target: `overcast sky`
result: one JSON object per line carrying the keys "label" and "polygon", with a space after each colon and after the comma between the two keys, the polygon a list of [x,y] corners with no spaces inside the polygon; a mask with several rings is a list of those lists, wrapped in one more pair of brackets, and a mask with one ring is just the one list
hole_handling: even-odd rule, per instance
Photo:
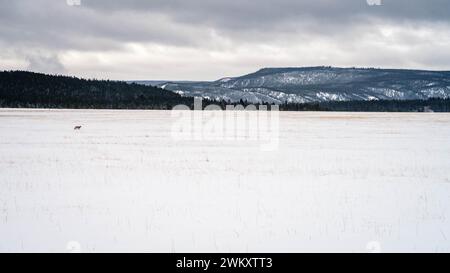
{"label": "overcast sky", "polygon": [[381,6],[368,6],[367,1],[376,2],[381,0],[127,0],[81,0],[81,5],[70,5],[80,0],[0,0],[0,70],[29,70],[49,73],[66,74],[92,78],[105,78],[121,80],[141,79],[166,80],[214,80],[222,77],[246,74],[264,67],[309,66],[323,65],[450,70],[450,0],[384,0]]}

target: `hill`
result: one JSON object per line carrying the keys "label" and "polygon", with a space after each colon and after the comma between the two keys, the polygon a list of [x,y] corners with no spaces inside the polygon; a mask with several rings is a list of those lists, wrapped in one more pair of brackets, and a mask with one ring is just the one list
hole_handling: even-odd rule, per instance
{"label": "hill", "polygon": [[157,87],[134,84],[129,84],[124,82],[99,80],[88,80],[72,77],[48,75],[30,72],[18,71],[11,71],[9,72],[0,72],[0,107],[54,108],[115,109],[170,109],[174,106],[180,104],[191,105],[193,102],[192,98],[183,97],[174,93]]}
{"label": "hill", "polygon": [[282,103],[286,102],[295,103],[338,101],[401,100],[425,100],[431,98],[450,98],[450,71],[434,71],[387,69],[361,68],[311,67],[303,68],[265,68],[253,73],[239,77],[225,78],[211,82],[175,82],[161,83],[159,86],[186,96],[199,96],[212,99],[238,101],[242,99],[254,103],[259,102]]}

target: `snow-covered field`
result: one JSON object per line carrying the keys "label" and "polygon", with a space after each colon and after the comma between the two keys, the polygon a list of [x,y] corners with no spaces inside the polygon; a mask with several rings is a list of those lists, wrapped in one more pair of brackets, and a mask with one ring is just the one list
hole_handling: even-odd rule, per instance
{"label": "snow-covered field", "polygon": [[[217,141],[175,140],[171,132],[174,121],[170,111],[130,111],[14,110],[0,109],[0,252],[64,252],[68,251],[101,252],[133,251],[154,252],[360,252],[376,251],[389,252],[405,251],[450,252],[450,114],[414,114],[280,113],[279,147],[272,151],[262,151],[258,143],[245,140]],[[83,125],[80,131],[73,131],[75,125]]]}

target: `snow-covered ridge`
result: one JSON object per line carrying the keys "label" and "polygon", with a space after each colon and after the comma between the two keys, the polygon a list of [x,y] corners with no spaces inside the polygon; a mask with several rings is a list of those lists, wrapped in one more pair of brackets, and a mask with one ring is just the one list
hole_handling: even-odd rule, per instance
{"label": "snow-covered ridge", "polygon": [[238,77],[230,77],[211,82],[165,82],[158,85],[168,90],[174,90],[186,96],[198,96],[235,101],[246,100],[253,102],[272,102],[276,103],[293,102],[306,102],[395,99],[400,100],[437,98],[450,98],[450,71],[429,71],[413,70],[358,68],[312,67],[304,68],[264,68],[254,73]]}

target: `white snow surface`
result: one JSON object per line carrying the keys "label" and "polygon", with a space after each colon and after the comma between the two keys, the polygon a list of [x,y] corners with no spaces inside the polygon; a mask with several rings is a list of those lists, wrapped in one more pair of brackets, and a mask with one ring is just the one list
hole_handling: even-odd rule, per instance
{"label": "white snow surface", "polygon": [[[0,252],[66,252],[75,247],[84,252],[365,252],[374,250],[384,252],[450,252],[450,114],[330,113],[280,112],[279,148],[274,151],[264,153],[256,143],[244,141],[177,141],[171,138],[171,111],[25,110],[1,109],[0,114]],[[80,131],[73,131],[75,125],[83,125]]]}

